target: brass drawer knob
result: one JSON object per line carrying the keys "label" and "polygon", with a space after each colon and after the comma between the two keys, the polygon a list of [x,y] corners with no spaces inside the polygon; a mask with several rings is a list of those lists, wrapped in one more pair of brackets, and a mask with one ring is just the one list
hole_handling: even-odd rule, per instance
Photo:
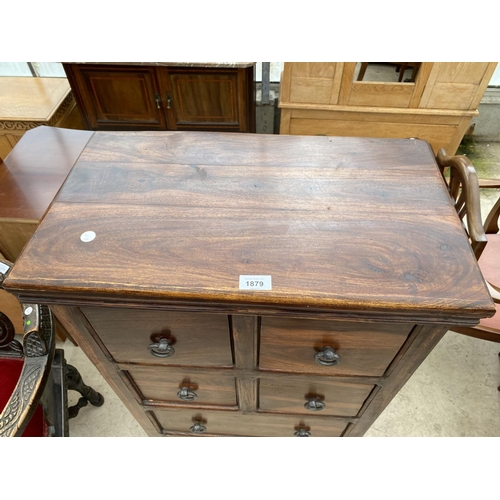
{"label": "brass drawer knob", "polygon": [[193,401],[197,399],[197,395],[194,391],[190,391],[188,387],[182,387],[178,393],[177,392],[177,396],[182,400],[187,401]]}
{"label": "brass drawer knob", "polygon": [[206,431],[206,427],[198,421],[196,421],[193,426],[190,427],[190,431],[194,433],[198,433],[200,434],[205,432]]}
{"label": "brass drawer knob", "polygon": [[310,398],[304,405],[305,408],[310,411],[319,411],[323,410],[326,406],[324,402],[317,398]]}
{"label": "brass drawer knob", "polygon": [[174,348],[170,344],[170,340],[164,338],[160,338],[159,342],[150,344],[148,347],[149,352],[154,356],[164,358],[172,356],[175,352]]}
{"label": "brass drawer knob", "polygon": [[311,435],[311,433],[307,430],[304,428],[299,428],[294,434],[294,436],[299,437],[310,437]]}
{"label": "brass drawer knob", "polygon": [[326,366],[333,366],[339,364],[341,360],[340,356],[336,353],[332,347],[326,346],[319,352],[315,354],[314,358],[317,363]]}

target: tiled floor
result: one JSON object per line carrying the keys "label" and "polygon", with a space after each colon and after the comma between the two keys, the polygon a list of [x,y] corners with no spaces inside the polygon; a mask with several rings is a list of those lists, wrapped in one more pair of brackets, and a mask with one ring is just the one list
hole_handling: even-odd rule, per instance
{"label": "tiled floor", "polygon": [[[446,335],[365,435],[372,436],[500,436],[500,393],[496,390],[500,382],[500,344],[469,338],[450,331]],[[102,408],[89,407],[82,409],[77,418],[70,421],[70,435],[75,436],[145,436],[145,433],[80,349],[66,341],[64,348],[68,362],[78,367],[86,383],[103,393],[106,400]],[[480,177],[500,177],[500,143],[470,143],[459,152],[466,152],[476,166]],[[482,191],[483,214],[491,207],[499,194],[497,190]],[[76,403],[76,394],[70,394],[70,404]]]}

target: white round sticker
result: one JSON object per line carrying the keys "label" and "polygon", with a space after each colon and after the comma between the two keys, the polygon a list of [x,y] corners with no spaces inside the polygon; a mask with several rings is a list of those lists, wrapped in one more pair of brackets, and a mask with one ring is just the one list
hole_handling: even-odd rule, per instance
{"label": "white round sticker", "polygon": [[97,234],[93,231],[85,231],[80,237],[81,241],[84,242],[89,242],[95,239],[96,235]]}
{"label": "white round sticker", "polygon": [[32,313],[33,309],[32,307],[27,307],[24,312],[25,312],[26,315],[28,315]]}

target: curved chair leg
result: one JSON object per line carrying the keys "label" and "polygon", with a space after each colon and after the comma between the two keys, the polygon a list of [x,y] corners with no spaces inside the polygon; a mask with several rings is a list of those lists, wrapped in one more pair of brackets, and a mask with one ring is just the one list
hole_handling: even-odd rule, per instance
{"label": "curved chair leg", "polygon": [[67,389],[76,391],[80,393],[82,397],[78,401],[77,405],[68,408],[68,415],[69,419],[76,417],[81,408],[87,406],[89,401],[94,406],[99,407],[103,405],[104,401],[104,397],[99,393],[85,384],[78,370],[73,366],[68,364],[66,367],[66,375]]}

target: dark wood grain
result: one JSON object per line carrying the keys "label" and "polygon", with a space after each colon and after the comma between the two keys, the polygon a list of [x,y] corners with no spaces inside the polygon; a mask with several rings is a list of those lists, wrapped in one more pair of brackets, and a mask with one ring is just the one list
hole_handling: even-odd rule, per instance
{"label": "dark wood grain", "polygon": [[[444,334],[454,324],[473,325],[495,311],[471,248],[428,144],[418,141],[174,132],[96,133],[4,284],[19,297],[39,299],[53,308],[140,423],[150,435],[194,435],[188,430],[197,420],[207,427],[205,435],[292,436],[301,427],[316,436],[362,435]],[[255,292],[239,289],[239,274],[271,274],[272,290]],[[162,335],[171,340],[176,352],[171,358],[153,358],[146,347]],[[342,361],[329,368],[316,363],[313,357],[326,345],[335,348]],[[205,392],[198,402],[174,401],[182,383],[196,385]],[[325,413],[310,413],[302,405],[313,395],[326,402]],[[95,230],[97,237],[87,244],[80,240],[81,233]]]}
{"label": "dark wood grain", "polygon": [[115,66],[111,68],[99,65],[65,65],[65,70],[80,107],[88,128],[92,130],[160,130],[165,129],[165,118],[160,104],[155,101],[161,97],[154,68],[140,67]]}
{"label": "dark wood grain", "polygon": [[259,436],[276,437],[276,436],[293,437],[295,432],[300,428],[308,429],[312,437],[339,437],[347,425],[347,421],[337,420],[322,417],[280,415],[255,415],[236,414],[229,412],[205,412],[201,410],[195,411],[170,410],[166,411],[155,411],[154,413],[165,432],[179,432],[190,434],[189,429],[195,421],[200,421],[205,425],[207,434],[226,435]]}
{"label": "dark wood grain", "polygon": [[[215,366],[231,366],[233,362],[231,350],[228,320],[228,316],[220,315],[159,312],[160,311],[92,308],[85,307],[82,311],[108,350],[117,362],[125,360],[138,363],[162,365]],[[164,358],[154,356],[147,350],[150,344],[159,342],[161,337],[170,340],[175,352],[172,356]]]}
{"label": "dark wood grain", "polygon": [[[241,316],[235,315],[231,317],[231,325],[235,362],[236,369],[246,369],[251,373],[257,366],[259,342],[258,338],[259,334],[259,324],[258,317],[254,316]],[[238,378],[236,383],[239,408],[245,412],[255,411],[257,408],[257,383],[255,379],[250,376],[244,376]]]}
{"label": "dark wood grain", "polygon": [[158,430],[143,409],[137,403],[131,394],[129,385],[124,380],[120,373],[110,362],[91,333],[91,327],[85,317],[79,309],[75,307],[65,307],[54,305],[51,308],[52,312],[56,315],[70,335],[77,341],[78,345],[91,361],[114,391],[119,395],[123,403],[149,435],[158,435]]}
{"label": "dark wood grain", "polygon": [[255,132],[255,109],[254,64],[232,65],[203,64],[183,65],[172,63],[144,63],[140,65],[132,63],[65,63],[64,67],[77,101],[82,111],[89,129],[100,130],[195,130]]}
{"label": "dark wood grain", "polygon": [[72,130],[41,126],[26,132],[13,150],[0,165],[0,220],[7,219],[19,219],[38,222],[47,209],[69,173],[93,133],[88,131]]}
{"label": "dark wood grain", "polygon": [[[176,369],[172,370],[136,366],[128,369],[128,373],[137,386],[144,400],[150,400],[158,402],[173,403],[183,405],[195,404],[200,405],[211,405],[236,406],[236,399],[235,380],[234,376],[217,374],[200,377],[187,370]],[[198,396],[193,403],[179,399],[178,393],[182,387],[186,387]]]}
{"label": "dark wood grain", "polygon": [[[381,376],[405,341],[413,326],[409,324],[398,324],[378,323],[368,324],[348,322],[333,322],[310,320],[297,320],[266,317],[262,319],[260,355],[259,367],[263,370],[269,370],[323,374]],[[332,347],[341,358],[340,364],[332,366],[323,366],[314,361],[315,354],[328,346]]]}
{"label": "dark wood grain", "polygon": [[46,211],[92,134],[92,132],[61,129],[51,127],[41,126],[26,132],[16,146],[0,165],[0,250],[6,258],[14,262],[34,232],[40,219]]}
{"label": "dark wood grain", "polygon": [[[186,301],[191,300],[245,304],[261,304],[373,313],[397,310],[400,315],[414,316],[426,313],[429,319],[449,321],[454,317],[479,318],[493,309],[462,228],[427,144],[416,141],[313,137],[307,138],[224,134],[143,132],[127,135],[123,133],[96,133],[38,231],[39,238],[31,242],[5,285],[18,291],[40,287],[47,292],[64,290],[66,295],[97,290],[115,300],[125,293],[150,299]],[[239,274],[270,274],[273,280],[273,294],[238,290]],[[79,237],[86,229],[95,231],[98,237],[87,245]],[[43,253],[43,265],[33,267]]]}
{"label": "dark wood grain", "polygon": [[356,416],[368,396],[373,389],[374,385],[348,384],[332,379],[313,377],[307,379],[291,376],[287,379],[281,380],[274,380],[269,377],[264,376],[259,379],[259,410],[264,411],[277,412],[293,414],[303,414],[311,416],[312,412],[303,406],[310,398],[317,398],[325,404],[325,408],[314,413],[321,416],[330,415],[352,417]]}
{"label": "dark wood grain", "polygon": [[236,315],[231,317],[232,334],[234,346],[235,364],[236,368],[244,368],[253,369],[257,367],[258,351],[258,318],[254,316],[240,316]]}
{"label": "dark wood grain", "polygon": [[[163,72],[163,95],[169,94],[172,103],[167,111],[169,130],[192,130],[193,126],[200,130],[213,128],[217,130],[232,129],[243,131],[247,128],[246,115],[240,116],[238,97],[241,93],[238,88],[238,71],[231,69],[225,70],[202,70],[195,68],[172,68],[168,72]],[[244,76],[244,70],[240,70]]]}

